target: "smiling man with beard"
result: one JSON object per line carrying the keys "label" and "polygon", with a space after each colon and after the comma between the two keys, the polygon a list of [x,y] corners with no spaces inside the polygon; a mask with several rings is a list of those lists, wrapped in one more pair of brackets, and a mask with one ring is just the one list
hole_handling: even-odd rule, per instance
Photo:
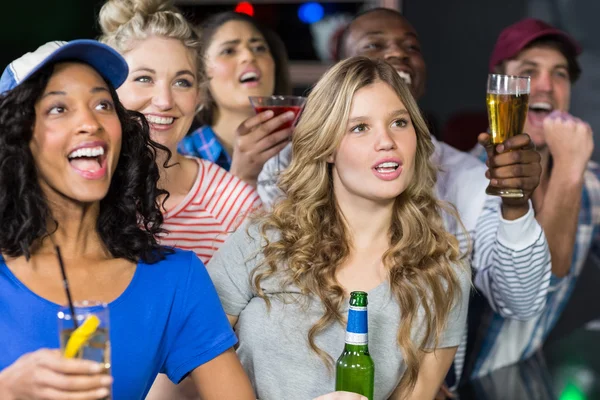
{"label": "smiling man with beard", "polygon": [[[590,160],[593,149],[593,135],[589,124],[569,114],[571,88],[581,73],[577,60],[582,48],[571,36],[541,21],[529,18],[520,21],[504,29],[499,36],[490,59],[490,72],[531,77],[531,90],[525,130],[530,136],[541,156],[542,173],[539,185],[531,197],[537,219],[545,232],[552,256],[552,269],[551,290],[545,307],[541,315],[529,321],[512,321],[502,318],[489,308],[484,308],[478,316],[478,329],[469,342],[469,358],[464,372],[471,377],[478,377],[496,369],[529,357],[541,347],[557,321],[570,296],[587,257],[590,252],[598,253],[600,216],[600,166]],[[485,150],[479,145],[472,152],[483,160],[487,158]]]}
{"label": "smiling man with beard", "polygon": [[[475,286],[482,295],[486,305],[503,317],[518,320],[532,319],[544,309],[550,281],[550,255],[543,231],[535,219],[529,197],[538,184],[541,168],[539,154],[535,151],[528,135],[520,134],[505,142],[503,152],[493,158],[489,168],[475,158],[432,138],[435,148],[432,159],[438,168],[436,188],[438,197],[455,205],[468,234],[464,234],[456,220],[446,218],[446,228],[458,237],[462,250],[467,250],[469,241],[473,248],[470,259],[473,270]],[[399,12],[388,9],[372,9],[355,17],[340,38],[337,55],[342,59],[358,55],[388,61],[407,84],[413,96],[418,100],[425,93],[426,69],[417,32]],[[274,202],[281,193],[276,185],[276,164],[271,160],[265,166],[259,178],[258,189],[264,203]],[[494,185],[523,188],[525,195],[523,199],[505,199],[485,195],[490,176]],[[463,342],[459,348],[447,382],[452,386],[461,372],[467,344],[466,333]],[[291,145],[280,154],[281,166],[287,166],[291,157]],[[487,133],[480,138],[482,143],[488,143]]]}

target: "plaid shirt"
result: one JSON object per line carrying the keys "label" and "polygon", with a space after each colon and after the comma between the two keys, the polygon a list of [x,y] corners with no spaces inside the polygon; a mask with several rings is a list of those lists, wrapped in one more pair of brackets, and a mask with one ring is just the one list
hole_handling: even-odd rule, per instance
{"label": "plaid shirt", "polygon": [[[477,310],[474,321],[470,319],[469,325],[476,324],[477,328],[469,341],[463,379],[476,378],[502,367],[528,358],[541,348],[568,301],[587,258],[589,253],[600,254],[600,164],[590,161],[584,176],[584,185],[582,191],[581,206],[571,267],[567,276],[563,278],[552,277],[550,291],[547,296],[547,303],[541,315],[525,321],[504,318],[483,304],[477,305],[476,300],[471,305],[471,311]],[[487,156],[484,148],[478,145],[471,153],[484,162]]]}
{"label": "plaid shirt", "polygon": [[231,157],[219,141],[215,133],[210,126],[202,126],[184,138],[178,145],[178,149],[181,154],[192,156],[208,160],[218,165],[227,171],[229,171],[231,166]]}

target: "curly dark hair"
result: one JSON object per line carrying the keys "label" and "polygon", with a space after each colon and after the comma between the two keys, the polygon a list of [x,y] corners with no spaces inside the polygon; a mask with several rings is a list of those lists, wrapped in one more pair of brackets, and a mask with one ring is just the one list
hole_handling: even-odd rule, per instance
{"label": "curly dark hair", "polygon": [[[158,235],[164,232],[162,228],[163,219],[158,198],[162,195],[169,196],[166,191],[158,188],[159,169],[156,163],[157,150],[165,151],[168,155],[165,166],[172,155],[167,148],[151,140],[148,122],[141,113],[126,110],[119,100],[115,89],[107,82],[122,129],[122,145],[119,160],[106,197],[102,199],[96,228],[104,244],[113,256],[137,262],[155,263],[173,250],[158,245]],[[40,186],[33,156],[29,146],[32,137],[36,116],[34,105],[43,93],[54,70],[54,64],[46,66],[15,88],[0,95],[0,227],[0,251],[12,257],[31,256],[32,248],[39,240],[50,234],[48,224],[53,218],[46,198]]]}

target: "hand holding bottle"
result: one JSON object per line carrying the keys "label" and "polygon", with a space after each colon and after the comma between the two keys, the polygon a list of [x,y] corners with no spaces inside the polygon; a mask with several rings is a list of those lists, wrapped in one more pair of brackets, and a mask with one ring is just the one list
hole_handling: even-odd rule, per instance
{"label": "hand holding bottle", "polygon": [[368,400],[367,397],[354,393],[342,391],[338,391],[330,393],[318,397],[312,400]]}

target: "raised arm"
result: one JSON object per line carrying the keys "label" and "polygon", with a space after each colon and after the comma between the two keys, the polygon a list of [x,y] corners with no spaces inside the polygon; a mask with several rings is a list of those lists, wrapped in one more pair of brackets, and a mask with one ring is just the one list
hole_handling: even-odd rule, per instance
{"label": "raised arm", "polygon": [[490,184],[497,187],[522,189],[524,197],[515,199],[502,197],[500,206],[497,198],[488,198],[477,222],[473,258],[473,267],[475,271],[475,285],[488,300],[492,308],[504,317],[519,319],[528,319],[538,314],[543,310],[550,285],[550,254],[544,233],[535,219],[530,197],[539,184],[541,172],[540,156],[535,150],[532,142],[528,135],[524,134],[517,135],[496,146],[491,145],[488,133],[482,133],[478,139],[480,144],[485,147],[488,156],[486,177],[490,179]]}
{"label": "raised arm", "polygon": [[266,162],[280,152],[289,142],[292,128],[278,129],[285,123],[293,120],[295,116],[293,112],[289,112],[273,117],[274,114],[270,109],[246,120],[240,125],[236,131],[235,141],[230,172],[255,188],[257,185],[257,178],[264,166]]}
{"label": "raised arm", "polygon": [[544,308],[550,284],[550,254],[544,233],[535,219],[532,207],[523,217],[510,221],[502,217],[498,201],[490,197],[484,205],[484,209],[478,221],[474,241],[472,263],[475,273],[474,283],[477,289],[485,296],[493,310],[504,317],[524,320],[539,314]]}
{"label": "raised arm", "polygon": [[553,167],[549,174],[549,179],[545,192],[534,198],[538,211],[537,218],[546,233],[552,255],[552,272],[558,279],[566,276],[570,271],[577,230],[582,199],[582,190],[584,182],[584,175],[594,147],[592,131],[588,124],[563,112],[555,112],[544,120],[544,136],[553,161]]}

